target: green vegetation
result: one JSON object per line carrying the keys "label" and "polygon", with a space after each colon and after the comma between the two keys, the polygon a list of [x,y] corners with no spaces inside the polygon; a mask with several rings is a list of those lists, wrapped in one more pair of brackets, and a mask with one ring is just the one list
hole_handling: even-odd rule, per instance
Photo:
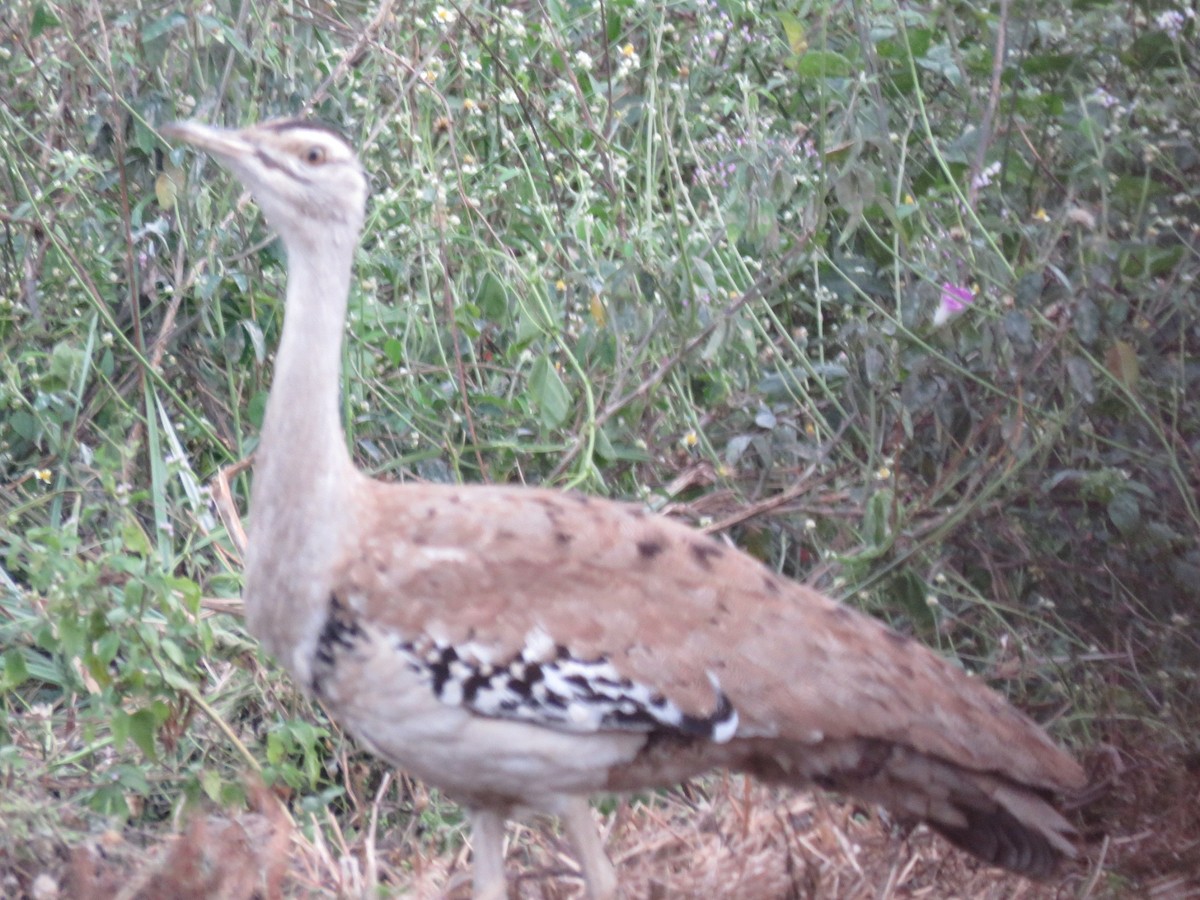
{"label": "green vegetation", "polygon": [[[236,614],[241,558],[227,531],[246,507],[247,475],[233,477],[229,502],[213,504],[213,476],[253,452],[279,330],[285,261],[258,214],[209,160],[164,144],[154,127],[179,117],[226,124],[310,113],[343,128],[360,147],[374,185],[346,344],[345,419],[359,463],[384,477],[550,484],[643,501],[703,526],[715,525],[768,563],[870,610],[976,670],[1081,750],[1103,742],[1130,767],[1146,752],[1166,771],[1194,740],[1185,723],[1197,712],[1196,584],[1200,584],[1200,253],[1200,92],[1194,15],[1182,5],[1072,4],[749,4],[730,0],[502,5],[199,2],[140,5],[9,0],[0,18],[0,781],[45,789],[0,796],[0,861],[31,853],[48,820],[65,840],[101,821],[167,833],[186,806],[239,807],[251,769],[290,797],[296,818],[361,831],[380,772],[364,774],[340,732],[259,659]],[[402,788],[387,814],[455,844],[455,810],[417,805]]]}

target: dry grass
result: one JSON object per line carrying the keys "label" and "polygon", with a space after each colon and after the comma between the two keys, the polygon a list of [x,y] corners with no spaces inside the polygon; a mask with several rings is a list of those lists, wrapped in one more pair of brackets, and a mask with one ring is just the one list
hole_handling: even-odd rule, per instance
{"label": "dry grass", "polygon": [[[1050,883],[1034,883],[978,865],[923,828],[907,829],[862,806],[830,797],[761,786],[738,777],[719,777],[671,794],[620,802],[604,818],[605,835],[628,898],[837,898],[841,900],[957,897],[990,900],[1147,897],[1164,900],[1200,897],[1200,814],[1196,809],[1200,777],[1186,767],[1165,765],[1120,771],[1114,787],[1092,810],[1115,826],[1106,839],[1092,839],[1084,858],[1068,866]],[[252,791],[252,808],[236,817],[200,816],[176,834],[164,837],[106,832],[87,840],[48,839],[22,847],[22,861],[0,848],[0,889],[5,897],[147,900],[157,898],[242,900],[280,898],[391,896],[462,899],[469,896],[469,850],[462,845],[443,850],[412,828],[349,841],[332,822],[306,836],[269,791]],[[565,839],[538,823],[513,830],[508,853],[513,896],[530,900],[565,900],[584,896]]]}

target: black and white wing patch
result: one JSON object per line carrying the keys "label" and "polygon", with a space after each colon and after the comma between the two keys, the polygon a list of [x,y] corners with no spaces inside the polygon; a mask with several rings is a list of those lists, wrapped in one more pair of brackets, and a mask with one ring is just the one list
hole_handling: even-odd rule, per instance
{"label": "black and white wing patch", "polygon": [[581,659],[540,631],[531,633],[518,656],[496,661],[486,647],[474,642],[458,646],[426,635],[418,638],[378,634],[376,630],[357,621],[346,605],[333,598],[324,628],[317,641],[313,688],[320,695],[322,676],[336,667],[338,654],[352,652],[359,641],[383,641],[401,656],[406,666],[445,704],[464,707],[481,716],[514,720],[544,727],[579,733],[610,731],[664,732],[683,737],[724,743],[732,739],[739,725],[738,713],[710,672],[715,701],[713,712],[705,716],[690,715],[661,693],[621,675],[607,658]]}
{"label": "black and white wing patch", "polygon": [[581,659],[573,656],[565,646],[552,644],[541,634],[531,636],[520,655],[501,663],[482,662],[472,646],[461,648],[433,640],[400,643],[396,649],[414,656],[414,664],[427,673],[433,691],[445,703],[464,706],[483,716],[513,719],[573,732],[590,732],[607,730],[662,731],[724,743],[733,737],[738,725],[738,714],[711,674],[716,703],[713,712],[706,716],[690,716],[661,694],[620,674],[607,658]]}

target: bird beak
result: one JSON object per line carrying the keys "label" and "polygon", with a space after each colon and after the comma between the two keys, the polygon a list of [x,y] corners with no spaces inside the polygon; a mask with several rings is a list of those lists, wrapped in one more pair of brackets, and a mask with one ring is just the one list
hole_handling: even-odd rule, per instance
{"label": "bird beak", "polygon": [[252,144],[246,140],[242,132],[236,130],[215,128],[192,121],[182,121],[161,126],[160,133],[169,140],[186,142],[223,160],[238,160],[251,155],[254,151]]}

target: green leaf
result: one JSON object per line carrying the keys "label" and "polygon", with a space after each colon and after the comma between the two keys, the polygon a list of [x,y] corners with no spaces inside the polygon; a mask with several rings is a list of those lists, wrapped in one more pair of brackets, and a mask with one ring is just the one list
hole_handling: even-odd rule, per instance
{"label": "green leaf", "polygon": [[110,722],[110,728],[114,749],[119,753],[124,749],[130,734],[130,715],[118,709],[113,712]]}
{"label": "green leaf", "polygon": [[170,32],[186,26],[188,19],[183,13],[176,12],[148,24],[142,30],[142,40],[148,43]]}
{"label": "green leaf", "polygon": [[108,631],[97,640],[94,652],[95,658],[101,663],[107,665],[115,659],[121,644],[121,635],[115,631]]}
{"label": "green leaf", "polygon": [[32,415],[24,411],[17,411],[9,418],[8,423],[14,434],[27,441],[36,441],[41,431],[37,421]]}
{"label": "green leaf", "polygon": [[405,359],[405,347],[402,341],[393,338],[389,338],[383,342],[383,352],[393,366],[399,367]]}
{"label": "green leaf", "polygon": [[1131,491],[1121,491],[1112,498],[1107,505],[1107,512],[1112,522],[1123,535],[1128,535],[1137,530],[1141,520],[1140,507],[1137,499]]}
{"label": "green leaf", "polygon": [[785,12],[779,14],[778,18],[783,28],[790,50],[794,56],[800,56],[808,50],[808,43],[802,22],[794,15]]}
{"label": "green leaf", "polygon": [[29,673],[26,664],[23,651],[15,648],[4,653],[3,658],[3,681],[1,686],[5,690],[10,690],[19,686],[29,678]]}
{"label": "green leaf", "polygon": [[849,76],[852,70],[851,62],[844,55],[831,51],[808,51],[790,64],[798,75],[816,78],[843,78]]}
{"label": "green leaf", "polygon": [[1023,353],[1030,353],[1033,348],[1033,340],[1032,325],[1028,316],[1025,312],[1018,310],[1012,310],[1004,316],[1003,325],[1005,333],[1016,349]]}
{"label": "green leaf", "polygon": [[933,72],[941,76],[954,85],[962,85],[964,77],[954,52],[948,44],[939,44],[929,48],[928,53],[914,60],[920,68]]}
{"label": "green leaf", "polygon": [[1105,358],[1106,366],[1112,377],[1127,389],[1132,390],[1137,384],[1140,373],[1140,366],[1136,350],[1128,342],[1117,340],[1108,348]]}
{"label": "green leaf", "polygon": [[862,532],[864,541],[870,549],[880,549],[891,543],[889,517],[891,502],[891,490],[879,489],[868,500],[865,508]]}
{"label": "green leaf", "polygon": [[266,353],[265,338],[261,327],[254,321],[247,319],[243,319],[239,323],[249,340],[253,349],[256,362],[261,365],[266,359]]}
{"label": "green leaf", "polygon": [[184,670],[188,668],[188,663],[181,648],[174,640],[164,637],[160,642],[160,647],[166,657],[180,669]]}
{"label": "green leaf", "polygon": [[125,792],[123,786],[118,784],[108,784],[101,787],[91,794],[88,804],[91,809],[105,816],[121,819],[128,818],[130,811],[125,799]]}
{"label": "green leaf", "polygon": [[59,27],[62,23],[51,10],[43,3],[39,3],[35,9],[30,28],[30,34],[31,38],[36,38],[49,29]]}
{"label": "green leaf", "polygon": [[202,592],[199,585],[192,579],[181,577],[169,577],[166,582],[169,588],[178,594],[185,608],[193,615],[199,615],[202,599]]}
{"label": "green leaf", "polygon": [[472,341],[477,340],[481,333],[480,326],[480,310],[474,303],[459,303],[454,309],[454,318],[459,328],[468,339]]}
{"label": "green leaf", "polygon": [[596,431],[595,447],[594,449],[595,455],[600,459],[609,462],[615,460],[616,452],[605,430],[601,428]]}
{"label": "green leaf", "polygon": [[265,415],[265,411],[268,395],[267,391],[263,390],[257,392],[250,400],[247,406],[247,413],[250,420],[256,429],[261,429],[263,419]]}
{"label": "green leaf", "polygon": [[475,302],[483,316],[491,320],[500,320],[506,315],[508,308],[508,298],[502,282],[493,273],[489,272],[484,275],[477,292]]}
{"label": "green leaf", "polygon": [[1075,55],[1056,53],[1043,53],[1029,56],[1022,62],[1020,68],[1023,76],[1033,75],[1040,76],[1065,73],[1076,64],[1077,59]]}
{"label": "green leaf", "polygon": [[152,547],[148,536],[142,528],[140,524],[130,517],[123,524],[121,533],[122,537],[122,543],[125,549],[141,558],[148,557],[152,552]]}
{"label": "green leaf", "polygon": [[222,790],[223,783],[219,773],[211,769],[204,769],[199,776],[199,782],[202,789],[208,798],[215,803],[220,803],[222,798]]}
{"label": "green leaf", "polygon": [[196,22],[209,33],[209,35],[224,43],[228,43],[232,47],[243,57],[251,58],[255,56],[240,34],[225,20],[209,15],[196,15]]}
{"label": "green leaf", "polygon": [[534,361],[529,378],[529,387],[532,398],[538,410],[541,424],[548,428],[556,428],[565,422],[571,410],[571,396],[562,380],[548,356],[541,356]]}

